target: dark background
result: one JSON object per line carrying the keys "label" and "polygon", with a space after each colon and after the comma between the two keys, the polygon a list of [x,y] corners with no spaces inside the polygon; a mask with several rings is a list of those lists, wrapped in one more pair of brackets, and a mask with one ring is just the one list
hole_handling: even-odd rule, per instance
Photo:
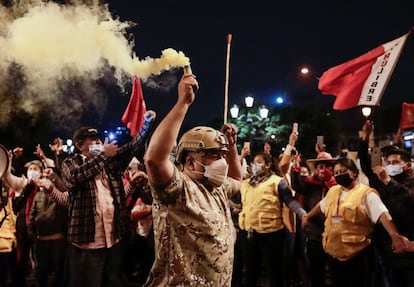
{"label": "dark background", "polygon": [[[244,97],[249,94],[254,96],[257,104],[266,104],[272,112],[283,112],[284,107],[304,109],[311,113],[333,114],[339,123],[338,129],[356,134],[363,122],[359,108],[341,112],[332,110],[333,96],[322,95],[317,88],[317,77],[329,68],[358,56],[409,31],[414,21],[414,1],[303,1],[160,1],[114,0],[107,2],[114,17],[137,23],[128,32],[127,37],[133,38],[135,43],[134,50],[139,58],[151,57],[158,58],[162,50],[169,48],[184,52],[190,59],[193,71],[200,84],[200,89],[184,123],[183,131],[192,126],[221,122],[223,116],[227,35],[232,34],[230,57],[229,108],[234,104],[242,105]],[[377,134],[385,134],[395,131],[398,127],[402,102],[414,102],[414,53],[412,38],[407,44],[385,93],[380,107],[375,108],[373,116]],[[0,142],[9,148],[20,145],[30,152],[36,143],[41,143],[45,150],[56,135],[68,139],[74,131],[61,130],[57,125],[48,123],[48,111],[31,127],[23,116],[18,117],[11,126],[0,131]],[[101,129],[110,129],[122,125],[120,120],[129,99],[130,85],[123,94],[117,87],[107,84],[108,105],[103,117],[98,119],[92,112],[83,119],[83,124],[93,125]],[[176,101],[176,88],[167,91],[155,90],[144,86],[144,95],[148,109],[154,109],[158,114],[158,119],[162,119]],[[310,77],[304,78],[298,74],[299,66],[308,65],[313,73]],[[285,123],[290,125],[294,121],[299,122],[299,127],[306,123],[306,118],[285,117]],[[285,95],[285,106],[278,106],[274,100],[280,95]],[[180,76],[180,71],[176,71],[176,81]],[[330,121],[329,117],[319,121]]]}

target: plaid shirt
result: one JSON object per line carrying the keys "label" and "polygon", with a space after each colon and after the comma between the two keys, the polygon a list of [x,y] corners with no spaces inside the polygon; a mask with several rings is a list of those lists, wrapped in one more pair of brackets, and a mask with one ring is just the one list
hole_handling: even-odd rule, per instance
{"label": "plaid shirt", "polygon": [[104,170],[108,176],[111,194],[114,200],[114,233],[115,239],[119,239],[128,231],[129,225],[129,220],[125,200],[125,193],[122,180],[122,175],[133,156],[137,156],[139,149],[144,143],[149,133],[150,126],[152,119],[146,119],[143,126],[138,134],[128,143],[120,147],[116,156],[108,158],[103,153],[89,157],[85,161],[81,154],[77,153],[65,159],[62,164],[62,176],[65,183],[69,189],[70,198],[69,215],[68,238],[69,242],[79,244],[93,242],[95,234],[95,228],[94,215],[96,212],[96,190],[95,177]]}

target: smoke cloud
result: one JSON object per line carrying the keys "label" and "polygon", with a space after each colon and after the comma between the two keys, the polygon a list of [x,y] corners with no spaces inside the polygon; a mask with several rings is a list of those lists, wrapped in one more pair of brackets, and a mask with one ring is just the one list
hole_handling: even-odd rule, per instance
{"label": "smoke cloud", "polygon": [[189,64],[189,59],[182,53],[170,48],[162,51],[160,58],[155,59],[148,57],[142,60],[132,56],[135,43],[128,39],[127,29],[135,24],[121,21],[110,13],[108,6],[95,1],[82,2],[74,1],[66,5],[42,1],[18,1],[7,7],[0,4],[0,103],[0,124],[6,125],[16,113],[23,112],[32,115],[34,120],[40,111],[51,110],[50,118],[62,128],[73,128],[85,112],[93,110],[102,117],[107,104],[106,86],[112,84],[119,86],[121,91],[126,84],[131,82],[133,74],[145,81],[153,82],[153,77],[171,69]]}

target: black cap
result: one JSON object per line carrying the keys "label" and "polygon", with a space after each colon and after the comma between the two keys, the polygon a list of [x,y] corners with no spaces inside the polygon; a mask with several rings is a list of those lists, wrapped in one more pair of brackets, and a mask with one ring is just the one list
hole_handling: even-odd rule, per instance
{"label": "black cap", "polygon": [[88,126],[84,126],[77,129],[74,133],[73,137],[73,141],[75,144],[79,142],[84,140],[84,139],[92,137],[92,138],[99,137],[99,133],[98,133],[97,129]]}

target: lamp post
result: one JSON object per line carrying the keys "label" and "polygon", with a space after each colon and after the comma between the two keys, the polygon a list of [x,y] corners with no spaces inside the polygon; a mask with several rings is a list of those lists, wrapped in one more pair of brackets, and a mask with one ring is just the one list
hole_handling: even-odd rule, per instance
{"label": "lamp post", "polygon": [[371,115],[372,110],[371,107],[368,107],[366,106],[361,109],[362,114],[366,119],[367,120],[368,120],[370,115]]}
{"label": "lamp post", "polygon": [[257,135],[258,131],[265,130],[261,128],[263,124],[267,122],[269,115],[269,109],[264,105],[258,106],[258,112],[254,112],[254,97],[250,96],[245,96],[245,101],[246,113],[240,113],[241,108],[238,105],[234,104],[230,110],[230,113],[233,121],[239,129],[239,137],[251,140],[253,134]]}
{"label": "lamp post", "polygon": [[[362,114],[368,122],[370,116],[372,112],[372,108],[367,106],[363,106],[361,110]],[[369,144],[368,144],[370,149],[374,148],[375,146],[375,140],[374,131],[373,129],[369,137]]]}
{"label": "lamp post", "polygon": [[[246,96],[245,99],[245,104],[247,109],[246,120],[247,122],[251,122],[254,120],[252,119],[262,120],[268,118],[269,113],[269,109],[264,105],[261,105],[259,109],[259,115],[252,113],[249,109],[253,108],[254,100],[255,99],[251,96]],[[239,113],[240,109],[239,108],[235,103],[230,110],[230,112],[233,119],[239,118],[240,120],[245,115],[240,115],[240,117],[239,117]]]}
{"label": "lamp post", "polygon": [[282,93],[287,103],[292,104],[297,101],[309,100],[300,96],[307,94],[311,91],[309,87],[312,87],[312,93],[316,85],[314,79],[319,80],[319,76],[316,71],[309,67],[310,66],[301,65],[287,71],[283,80],[283,84]]}
{"label": "lamp post", "polygon": [[310,76],[315,79],[318,80],[319,80],[320,77],[318,76],[319,74],[315,71],[307,66],[301,66],[299,70],[301,75],[304,76],[308,77]]}

